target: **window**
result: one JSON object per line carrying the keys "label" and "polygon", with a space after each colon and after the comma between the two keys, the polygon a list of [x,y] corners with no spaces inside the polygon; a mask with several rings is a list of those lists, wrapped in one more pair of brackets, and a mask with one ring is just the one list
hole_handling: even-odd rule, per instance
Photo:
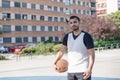
{"label": "window", "polygon": [[11,38],[3,38],[3,43],[11,43]]}
{"label": "window", "polygon": [[78,10],[78,13],[81,14],[81,10]]}
{"label": "window", "polygon": [[36,31],[36,26],[32,26],[32,31]]}
{"label": "window", "polygon": [[63,22],[64,22],[64,18],[60,18],[60,21]]}
{"label": "window", "polygon": [[52,26],[49,26],[48,29],[48,31],[52,31]]}
{"label": "window", "polygon": [[65,4],[67,5],[70,5],[70,0],[65,0]]}
{"label": "window", "polygon": [[89,15],[89,10],[88,11],[87,9],[86,14]]}
{"label": "window", "polygon": [[22,8],[27,8],[27,4],[26,3],[22,3]]}
{"label": "window", "polygon": [[59,38],[57,37],[55,37],[55,41],[59,41]]}
{"label": "window", "polygon": [[22,19],[27,20],[27,14],[23,14],[22,17]]}
{"label": "window", "polygon": [[60,0],[60,2],[63,2],[63,0]]}
{"label": "window", "polygon": [[52,21],[52,17],[48,17],[48,21]]}
{"label": "window", "polygon": [[86,12],[87,11],[83,10],[83,14],[86,14]]}
{"label": "window", "polygon": [[57,7],[54,7],[54,11],[57,11]]}
{"label": "window", "polygon": [[91,10],[91,15],[95,14],[96,12],[97,11]]}
{"label": "window", "polygon": [[58,21],[58,17],[54,17],[54,21]]}
{"label": "window", "polygon": [[16,39],[16,43],[22,43],[22,38],[18,37]]}
{"label": "window", "polygon": [[15,14],[15,19],[21,19],[21,14]]}
{"label": "window", "polygon": [[2,13],[2,20],[9,20],[11,18],[11,14],[9,13]]}
{"label": "window", "polygon": [[73,9],[73,13],[76,13],[76,9]]}
{"label": "window", "polygon": [[44,16],[40,16],[40,20],[44,20]]}
{"label": "window", "polygon": [[64,28],[63,27],[59,28],[62,30],[60,31],[64,31]]}
{"label": "window", "polygon": [[52,7],[50,6],[48,6],[48,10],[51,11],[52,11]]}
{"label": "window", "polygon": [[85,6],[85,2],[83,2],[83,6]]}
{"label": "window", "polygon": [[57,2],[57,0],[53,0],[56,2]]}
{"label": "window", "polygon": [[76,2],[77,1],[73,0],[73,4],[76,4]]}
{"label": "window", "polygon": [[86,6],[89,7],[89,2],[86,2]]}
{"label": "window", "polygon": [[31,9],[35,9],[35,7],[36,9],[35,4],[31,4]]}
{"label": "window", "polygon": [[55,26],[54,29],[56,31],[58,31],[58,26]]}
{"label": "window", "polygon": [[43,26],[41,26],[41,31],[45,31],[45,27]]}
{"label": "window", "polygon": [[91,2],[91,7],[95,7],[96,4]]}
{"label": "window", "polygon": [[23,31],[27,31],[28,29],[27,30],[28,27],[27,26],[23,26]]}
{"label": "window", "polygon": [[66,14],[70,14],[70,9],[68,8],[66,8]]}
{"label": "window", "polygon": [[49,37],[49,40],[53,41],[53,37]]}
{"label": "window", "polygon": [[41,41],[45,41],[45,37],[41,37]]}
{"label": "window", "polygon": [[60,8],[60,12],[63,12],[63,8]]}
{"label": "window", "polygon": [[9,25],[3,25],[3,31],[4,33],[8,33],[11,32],[11,26]]}
{"label": "window", "polygon": [[44,10],[44,5],[40,5],[40,10]]}
{"label": "window", "polygon": [[[106,7],[106,3],[103,3],[103,7],[105,8]],[[119,7],[119,4],[118,5]]]}
{"label": "window", "polygon": [[36,20],[36,15],[32,15],[31,18],[32,20]]}
{"label": "window", "polygon": [[14,2],[15,7],[19,7],[20,9],[20,2]]}
{"label": "window", "polygon": [[78,1],[78,5],[81,5],[81,3],[82,2]]}
{"label": "window", "polygon": [[5,1],[3,0],[2,3],[2,8],[10,8],[10,1]]}
{"label": "window", "polygon": [[15,31],[21,31],[21,27],[22,26],[19,25],[15,26]]}
{"label": "window", "polygon": [[37,38],[36,37],[32,37],[32,42],[37,42]]}
{"label": "window", "polygon": [[28,42],[28,37],[23,37],[23,42]]}

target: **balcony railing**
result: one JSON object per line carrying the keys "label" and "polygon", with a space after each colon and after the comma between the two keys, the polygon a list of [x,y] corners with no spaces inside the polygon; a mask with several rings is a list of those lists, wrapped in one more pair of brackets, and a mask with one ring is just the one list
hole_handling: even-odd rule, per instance
{"label": "balcony railing", "polygon": [[96,7],[91,7],[91,10],[96,10]]}
{"label": "balcony railing", "polygon": [[96,0],[91,0],[91,2],[96,2]]}

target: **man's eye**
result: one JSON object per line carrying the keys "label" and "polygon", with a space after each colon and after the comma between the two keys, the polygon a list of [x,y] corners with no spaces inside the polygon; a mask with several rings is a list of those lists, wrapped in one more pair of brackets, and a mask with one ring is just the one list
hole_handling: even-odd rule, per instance
{"label": "man's eye", "polygon": [[74,23],[77,23],[75,20]]}

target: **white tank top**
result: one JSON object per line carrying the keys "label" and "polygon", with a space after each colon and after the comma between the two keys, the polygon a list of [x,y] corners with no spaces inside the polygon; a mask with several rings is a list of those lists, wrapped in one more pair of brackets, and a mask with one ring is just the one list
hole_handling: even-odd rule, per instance
{"label": "white tank top", "polygon": [[88,51],[85,45],[84,44],[83,40],[85,33],[83,32],[81,32],[79,36],[75,39],[73,38],[73,34],[71,33],[68,34],[68,41],[67,42],[68,46],[67,44],[68,48],[68,63],[69,61],[68,71],[69,73],[84,72],[86,71],[89,63],[89,56]]}

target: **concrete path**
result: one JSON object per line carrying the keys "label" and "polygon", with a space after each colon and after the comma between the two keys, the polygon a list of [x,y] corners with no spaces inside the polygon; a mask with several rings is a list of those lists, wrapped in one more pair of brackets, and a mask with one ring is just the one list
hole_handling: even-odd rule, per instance
{"label": "concrete path", "polygon": [[[55,60],[55,55],[50,55],[48,56],[33,56],[31,60],[31,58],[27,56],[28,57],[21,57],[21,59],[20,60],[16,60],[15,56],[14,58],[13,56],[11,60],[0,61],[0,77],[13,77],[30,76],[66,76],[66,72],[64,73],[58,73],[55,71],[54,70],[52,65],[54,58]],[[99,51],[101,52],[96,51],[96,58],[93,70],[92,76],[95,77],[99,77],[116,78],[120,78],[120,49],[113,49],[115,50],[111,50]],[[65,54],[63,58],[67,59],[67,54],[66,56]]]}

